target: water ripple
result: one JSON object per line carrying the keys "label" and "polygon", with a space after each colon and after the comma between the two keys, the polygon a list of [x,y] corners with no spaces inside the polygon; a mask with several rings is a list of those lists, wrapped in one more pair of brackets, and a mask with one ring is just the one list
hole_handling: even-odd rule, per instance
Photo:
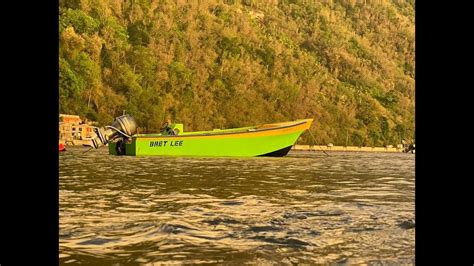
{"label": "water ripple", "polygon": [[412,264],[414,259],[414,236],[415,232],[414,201],[415,178],[414,171],[414,156],[409,154],[359,153],[332,153],[328,156],[317,152],[294,152],[283,158],[200,158],[124,157],[110,156],[103,149],[86,153],[81,149],[72,149],[60,154],[60,192],[60,264],[84,263],[89,264],[146,264],[156,262],[167,264],[197,263],[266,264],[318,264],[325,263],[364,264],[368,263],[399,264]]}

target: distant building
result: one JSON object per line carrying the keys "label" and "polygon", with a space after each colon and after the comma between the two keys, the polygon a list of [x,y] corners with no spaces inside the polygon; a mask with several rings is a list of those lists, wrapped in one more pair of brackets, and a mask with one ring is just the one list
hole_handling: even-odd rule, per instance
{"label": "distant building", "polygon": [[77,125],[82,123],[80,116],[76,115],[60,114],[59,117],[61,122],[66,123],[73,125]]}
{"label": "distant building", "polygon": [[91,138],[96,135],[93,130],[92,122],[88,122],[82,121],[80,117],[76,115],[60,114],[59,131],[59,137],[60,141],[74,143],[74,140],[86,140]]}

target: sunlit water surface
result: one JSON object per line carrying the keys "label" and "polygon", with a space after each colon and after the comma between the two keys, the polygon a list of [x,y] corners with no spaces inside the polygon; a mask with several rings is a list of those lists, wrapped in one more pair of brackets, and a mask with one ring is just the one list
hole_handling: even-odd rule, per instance
{"label": "sunlit water surface", "polygon": [[354,153],[290,152],[286,158],[192,158],[111,156],[105,148],[84,153],[85,149],[70,148],[60,154],[59,182],[60,222],[60,264],[157,264],[206,263],[239,265],[247,263],[254,264],[332,263],[351,264],[355,263],[414,264],[415,230],[415,158],[413,154],[397,153]]}

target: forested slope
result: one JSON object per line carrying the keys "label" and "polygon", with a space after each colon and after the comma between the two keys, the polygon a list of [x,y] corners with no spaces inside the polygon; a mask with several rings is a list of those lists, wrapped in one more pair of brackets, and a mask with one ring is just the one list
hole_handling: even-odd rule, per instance
{"label": "forested slope", "polygon": [[299,142],[310,144],[331,142],[337,145],[382,145],[399,143],[402,138],[409,139],[414,136],[415,70],[414,1],[322,1],[284,0],[260,1],[253,0],[231,1],[204,0],[196,1],[170,0],[60,0],[59,65],[60,112],[80,115],[107,125],[124,111],[136,117],[141,127],[141,131],[156,132],[166,118],[183,123],[186,131],[243,126],[305,118],[315,118],[311,130],[316,142],[306,133]]}

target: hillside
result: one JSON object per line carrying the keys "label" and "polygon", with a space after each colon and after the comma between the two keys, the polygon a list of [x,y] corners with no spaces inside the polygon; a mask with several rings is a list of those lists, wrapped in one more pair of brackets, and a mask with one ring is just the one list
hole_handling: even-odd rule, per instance
{"label": "hillside", "polygon": [[383,145],[400,143],[401,138],[410,139],[414,137],[415,87],[415,53],[414,0],[385,1],[351,0],[337,1],[271,0],[265,1],[247,0],[237,1],[200,0],[196,1],[172,0],[61,0],[60,5],[60,28],[59,75],[60,112],[80,115],[107,125],[124,110],[137,118],[143,132],[156,132],[166,118],[184,123],[186,131],[233,127],[314,117],[315,121],[311,129],[316,141],[306,134],[300,139],[301,144],[330,143],[337,145]]}

